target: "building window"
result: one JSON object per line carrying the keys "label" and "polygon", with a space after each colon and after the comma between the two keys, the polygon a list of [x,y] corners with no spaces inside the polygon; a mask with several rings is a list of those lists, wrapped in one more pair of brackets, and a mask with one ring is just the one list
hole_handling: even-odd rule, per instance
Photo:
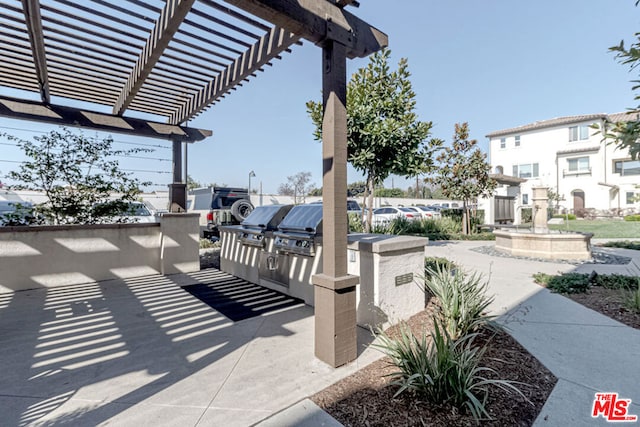
{"label": "building window", "polygon": [[501,138],[500,141],[500,148],[502,149],[506,148],[506,138]]}
{"label": "building window", "polygon": [[633,192],[626,192],[626,204],[629,205],[634,204],[636,200],[636,194]]}
{"label": "building window", "polygon": [[614,163],[614,173],[617,173],[623,176],[640,175],[640,160],[615,160]]}
{"label": "building window", "polygon": [[520,135],[516,135],[518,136],[515,136],[515,147],[519,147],[521,142]]}
{"label": "building window", "polygon": [[498,174],[503,174],[504,172],[504,170],[502,166],[496,166],[495,169],[495,173]]}
{"label": "building window", "polygon": [[528,194],[522,194],[522,204],[524,205],[528,205],[529,201]]}
{"label": "building window", "polygon": [[569,127],[569,140],[570,142],[582,140],[585,140],[589,138],[589,125],[582,125],[578,126]]}
{"label": "building window", "polygon": [[589,157],[581,157],[579,158],[575,158],[567,159],[568,167],[569,172],[589,171]]}
{"label": "building window", "polygon": [[511,176],[522,178],[537,178],[539,175],[539,163],[534,163],[532,164],[527,164],[513,165],[513,175]]}

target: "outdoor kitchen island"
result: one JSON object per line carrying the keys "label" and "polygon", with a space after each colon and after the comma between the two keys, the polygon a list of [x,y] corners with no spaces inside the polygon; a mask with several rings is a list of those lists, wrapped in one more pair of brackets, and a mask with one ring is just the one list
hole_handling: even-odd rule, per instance
{"label": "outdoor kitchen island", "polygon": [[[306,304],[314,306],[314,287],[311,277],[322,272],[322,211],[320,205],[299,205],[279,208],[271,206],[258,207],[240,226],[221,227],[221,270],[240,278],[303,300]],[[375,326],[407,318],[423,309],[425,300],[419,281],[423,278],[425,249],[429,239],[423,237],[370,234],[348,234],[348,274],[360,277],[356,290],[357,324],[364,327]]]}

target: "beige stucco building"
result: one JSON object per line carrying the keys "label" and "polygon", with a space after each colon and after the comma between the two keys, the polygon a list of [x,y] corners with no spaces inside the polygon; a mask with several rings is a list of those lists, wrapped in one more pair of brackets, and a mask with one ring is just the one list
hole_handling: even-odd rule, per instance
{"label": "beige stucco building", "polygon": [[637,210],[640,206],[636,199],[640,191],[636,187],[640,182],[640,160],[632,160],[627,150],[620,150],[614,144],[604,140],[601,131],[606,122],[628,121],[637,118],[626,113],[611,114],[595,114],[564,117],[540,121],[513,128],[496,131],[487,135],[490,142],[490,158],[492,172],[525,179],[516,197],[516,206],[532,206],[532,187],[546,186],[564,198],[559,203],[560,207],[573,211],[592,208],[602,213],[616,209]]}

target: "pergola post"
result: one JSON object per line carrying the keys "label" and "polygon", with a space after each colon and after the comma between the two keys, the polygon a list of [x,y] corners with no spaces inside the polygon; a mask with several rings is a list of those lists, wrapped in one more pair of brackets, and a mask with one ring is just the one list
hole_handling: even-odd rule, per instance
{"label": "pergola post", "polygon": [[347,203],[347,135],[346,94],[346,49],[344,45],[333,41],[327,41],[323,47],[323,106],[324,110],[322,130],[323,142],[323,273],[313,276],[315,307],[315,356],[334,367],[340,366],[354,360],[357,356],[356,313],[356,286],[359,281],[359,277],[347,274],[347,242],[348,226]]}
{"label": "pergola post", "polygon": [[174,213],[177,212],[186,212],[186,201],[187,197],[186,190],[186,181],[182,176],[182,142],[180,138],[172,138],[173,150],[173,160],[172,169],[173,183],[169,184],[169,211]]}

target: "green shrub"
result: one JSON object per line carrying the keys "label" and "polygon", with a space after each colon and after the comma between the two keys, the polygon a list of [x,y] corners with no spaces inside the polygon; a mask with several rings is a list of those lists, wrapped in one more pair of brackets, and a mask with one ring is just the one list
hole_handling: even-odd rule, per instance
{"label": "green shrub", "polygon": [[558,218],[572,220],[576,220],[576,215],[572,214],[555,214],[551,217],[556,218]]}
{"label": "green shrub", "polygon": [[638,288],[638,278],[635,276],[629,276],[617,274],[610,274],[608,275],[597,275],[594,280],[594,285],[601,286],[608,289],[615,289],[634,290]]}
{"label": "green shrub", "polygon": [[445,234],[451,234],[460,233],[462,230],[462,226],[461,219],[457,220],[456,218],[448,217],[444,217],[433,221],[435,225],[437,232]]}
{"label": "green shrub", "polygon": [[567,273],[559,275],[550,275],[543,273],[537,273],[533,275],[535,282],[546,287],[553,292],[560,293],[583,293],[587,291],[590,285],[589,275],[578,273]]}
{"label": "green shrub", "polygon": [[640,221],[640,214],[635,214],[631,215],[628,215],[624,216],[624,221],[631,221],[633,222]]}
{"label": "green shrub", "polygon": [[488,325],[495,326],[491,321],[492,317],[485,314],[494,298],[486,295],[488,282],[482,280],[482,275],[475,273],[468,275],[459,269],[452,268],[449,264],[445,265],[435,262],[436,268],[426,268],[425,290],[438,299],[438,319],[445,328],[447,334],[456,339],[475,331],[480,327]]}
{"label": "green shrub", "polygon": [[211,240],[203,238],[199,238],[199,247],[200,249],[217,248],[221,246],[220,242],[212,242]]}
{"label": "green shrub", "polygon": [[525,224],[533,222],[532,221],[532,208],[524,207],[523,206],[520,210],[521,219],[521,223]]}
{"label": "green shrub", "polygon": [[640,242],[636,241],[632,241],[626,240],[624,241],[613,241],[602,244],[602,246],[607,247],[621,248],[625,249],[640,250]]}
{"label": "green shrub", "polygon": [[466,235],[460,234],[458,235],[454,235],[455,239],[453,240],[466,240],[470,241],[491,240],[495,240],[495,236],[496,235],[491,232],[484,232],[480,233]]}
{"label": "green shrub", "polygon": [[436,271],[439,269],[447,268],[453,270],[457,268],[457,265],[452,261],[446,258],[440,257],[425,257],[424,265],[425,269],[425,278],[430,278],[430,271]]}
{"label": "green shrub", "polygon": [[540,272],[538,273],[533,274],[534,282],[542,286],[548,287],[547,286],[549,282],[549,281],[555,276]]}
{"label": "green shrub", "polygon": [[348,226],[349,232],[351,232],[360,233],[364,231],[364,225],[361,219],[361,214],[356,212],[349,212],[348,215]]}
{"label": "green shrub", "polygon": [[392,383],[399,387],[394,397],[408,390],[418,396],[436,404],[448,403],[460,409],[467,407],[477,421],[483,418],[491,418],[485,406],[488,396],[490,386],[495,386],[508,391],[514,391],[526,399],[520,390],[515,387],[516,382],[486,378],[484,374],[489,373],[495,376],[497,372],[492,369],[480,366],[480,361],[487,347],[474,345],[475,334],[464,335],[455,341],[434,318],[434,327],[429,340],[424,332],[421,337],[416,337],[406,324],[400,324],[400,337],[394,340],[380,330],[378,336],[381,343],[373,344],[391,359],[391,365],[397,367],[398,371],[391,373]]}
{"label": "green shrub", "polygon": [[387,230],[389,234],[402,235],[408,234],[419,233],[420,227],[418,221],[410,220],[404,217],[397,217],[392,220],[389,224]]}
{"label": "green shrub", "polygon": [[636,289],[632,291],[623,291],[623,303],[626,308],[631,311],[637,313],[635,314],[640,314],[640,287],[636,287]]}
{"label": "green shrub", "polygon": [[461,234],[461,223],[452,218],[446,217],[438,219],[425,219],[417,221],[400,217],[394,219],[387,225],[377,225],[372,227],[372,232],[382,234],[413,235],[427,237],[432,240],[495,240],[495,236],[492,232],[487,232],[465,235]]}
{"label": "green shrub", "polygon": [[559,275],[551,275],[544,273],[536,273],[533,276],[535,282],[557,293],[582,293],[587,291],[590,286],[600,286],[609,289],[636,290],[640,285],[640,279],[635,276],[627,276],[618,274],[600,275],[591,276],[587,274],[575,273],[566,273]]}

